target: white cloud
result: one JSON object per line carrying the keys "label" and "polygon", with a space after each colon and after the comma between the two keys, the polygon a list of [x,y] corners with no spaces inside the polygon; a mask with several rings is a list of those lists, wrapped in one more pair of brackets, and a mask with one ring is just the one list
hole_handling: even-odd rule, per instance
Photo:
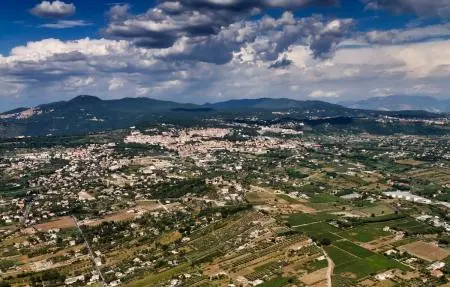
{"label": "white cloud", "polygon": [[46,28],[57,29],[64,29],[77,27],[81,27],[88,26],[92,25],[92,23],[87,22],[83,20],[58,20],[57,22],[53,23],[49,23],[41,25],[40,27]]}
{"label": "white cloud", "polygon": [[108,90],[111,91],[117,90],[123,88],[125,85],[127,80],[120,78],[115,77],[110,80],[109,81],[109,85]]}
{"label": "white cloud", "polygon": [[32,9],[30,11],[33,15],[44,18],[60,18],[65,17],[71,15],[75,13],[76,9],[75,5],[71,3],[67,3],[57,0],[52,2],[48,1],[43,1],[39,4],[38,4]]}
{"label": "white cloud", "polygon": [[188,102],[205,102],[234,98],[287,97],[301,99],[312,98],[334,100],[357,99],[383,94],[431,94],[441,97],[448,97],[450,69],[450,40],[436,40],[431,42],[384,45],[361,46],[357,48],[343,46],[338,49],[333,57],[325,61],[314,58],[308,45],[303,43],[292,44],[277,58],[292,61],[288,69],[268,69],[273,62],[257,52],[260,46],[268,43],[262,36],[233,55],[233,61],[220,65],[202,62],[177,60],[174,56],[185,48],[176,46],[166,49],[153,49],[139,48],[124,40],[91,39],[87,38],[73,41],[50,39],[34,42],[13,49],[9,55],[0,56],[0,95],[5,98],[28,97],[44,102],[70,98],[79,93],[90,93],[108,98],[118,98],[126,96],[144,96]]}
{"label": "white cloud", "polygon": [[334,91],[329,91],[317,90],[313,90],[308,96],[308,97],[313,98],[336,98],[340,97],[340,94],[338,92]]}
{"label": "white cloud", "polygon": [[143,96],[148,94],[149,92],[150,94],[151,89],[148,87],[136,87],[136,95],[139,96]]}
{"label": "white cloud", "polygon": [[86,77],[71,77],[67,79],[64,83],[64,87],[63,88],[67,90],[77,90],[84,87],[92,85],[95,83],[95,78],[90,76]]}

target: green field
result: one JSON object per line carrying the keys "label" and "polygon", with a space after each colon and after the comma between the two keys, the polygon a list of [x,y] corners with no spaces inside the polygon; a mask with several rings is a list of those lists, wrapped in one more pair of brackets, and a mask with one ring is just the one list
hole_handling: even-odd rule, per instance
{"label": "green field", "polygon": [[311,237],[317,237],[321,235],[322,234],[327,234],[331,233],[333,234],[337,233],[341,230],[325,222],[317,222],[319,223],[314,223],[302,226],[296,227],[295,230],[300,231],[298,232],[304,233]]}
{"label": "green field", "polygon": [[333,243],[333,245],[342,249],[348,252],[361,258],[365,258],[373,255],[376,254],[349,241],[345,240],[342,241],[338,241]]}
{"label": "green field", "polygon": [[322,194],[318,194],[311,197],[309,201],[312,203],[330,203],[343,201],[338,197],[330,194],[324,193]]}
{"label": "green field", "polygon": [[325,249],[330,258],[332,259],[336,266],[338,266],[343,265],[347,263],[352,262],[358,259],[358,257],[343,250],[334,246],[327,246],[329,247],[325,247]]}
{"label": "green field", "polygon": [[348,229],[339,233],[339,235],[351,241],[363,242],[367,242],[375,240],[380,237],[390,235],[391,233],[383,230],[383,228],[388,225],[385,223],[371,223],[359,226]]}
{"label": "green field", "polygon": [[279,277],[276,278],[271,280],[270,280],[258,285],[258,286],[263,287],[280,287],[285,286],[289,284],[289,278]]}
{"label": "green field", "polygon": [[357,280],[361,279],[367,276],[375,274],[389,269],[396,268],[403,270],[408,270],[407,267],[382,255],[374,253],[355,244],[349,241],[342,240],[333,243],[333,245],[325,248],[325,249],[335,264],[335,274],[340,275],[347,276],[351,273],[351,277]]}
{"label": "green field", "polygon": [[336,216],[331,214],[325,213],[308,214],[304,213],[298,213],[296,214],[290,215],[287,220],[290,225],[293,226],[301,225],[318,222],[329,220],[335,218],[336,218]]}
{"label": "green field", "polygon": [[336,266],[335,271],[336,274],[351,273],[356,276],[358,280],[370,275],[374,275],[375,274],[389,269],[396,268],[403,270],[408,270],[407,267],[380,254],[374,254],[374,255],[367,257],[363,259],[357,259],[353,261],[342,264]]}

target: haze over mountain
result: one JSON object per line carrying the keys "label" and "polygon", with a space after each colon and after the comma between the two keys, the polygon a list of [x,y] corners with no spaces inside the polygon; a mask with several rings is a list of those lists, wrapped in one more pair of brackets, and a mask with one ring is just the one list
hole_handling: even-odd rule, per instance
{"label": "haze over mountain", "polygon": [[429,96],[420,96],[398,95],[391,95],[393,96],[379,97],[375,97],[360,101],[343,103],[346,106],[351,108],[387,111],[415,110],[423,110],[431,112],[442,113],[446,113],[450,112],[450,100],[443,100],[439,99]]}

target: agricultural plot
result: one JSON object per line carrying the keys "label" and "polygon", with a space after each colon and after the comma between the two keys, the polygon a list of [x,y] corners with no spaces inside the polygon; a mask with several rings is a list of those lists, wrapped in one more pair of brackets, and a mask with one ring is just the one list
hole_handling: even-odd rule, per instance
{"label": "agricultural plot", "polygon": [[258,285],[260,287],[281,287],[289,285],[289,283],[290,279],[288,278],[281,277],[277,277],[277,278],[270,280]]}
{"label": "agricultural plot", "polygon": [[176,267],[156,274],[150,274],[145,277],[145,278],[131,282],[130,283],[125,285],[127,287],[139,287],[154,286],[159,283],[163,282],[170,279],[179,274],[187,272],[191,267],[187,264],[182,264]]}
{"label": "agricultural plot", "polygon": [[274,274],[281,269],[282,265],[282,262],[272,261],[267,263],[263,265],[259,266],[254,269],[255,271],[249,274],[245,275],[245,276],[248,280],[253,281],[260,278],[264,278],[272,276]]}
{"label": "agricultural plot", "polygon": [[339,229],[325,222],[317,222],[319,223],[314,223],[297,227],[294,229],[296,230],[307,235],[308,236],[316,239],[319,240],[326,238],[327,238],[333,241],[334,240],[338,240],[342,238],[338,235]]}
{"label": "agricultural plot", "polygon": [[339,266],[345,264],[349,262],[355,261],[358,257],[352,254],[334,246],[329,246],[325,248],[325,249],[330,258],[332,259],[336,266]]}
{"label": "agricultural plot", "polygon": [[330,194],[324,193],[321,194],[317,194],[310,198],[310,202],[313,203],[319,204],[322,203],[331,203],[343,201],[338,197]]}
{"label": "agricultural plot", "polygon": [[359,280],[365,277],[390,269],[396,268],[402,270],[407,270],[409,269],[405,266],[382,255],[374,254],[374,255],[367,257],[363,259],[357,259],[353,261],[342,264],[337,265],[335,269],[335,273],[343,277]]}
{"label": "agricultural plot", "polygon": [[383,227],[385,227],[387,223],[370,223],[360,226],[354,227],[338,233],[338,235],[352,241],[363,242],[369,242],[390,234],[388,231],[383,231]]}
{"label": "agricultural plot", "polygon": [[291,215],[287,218],[287,222],[292,226],[304,225],[313,223],[317,223],[325,220],[333,218],[334,216],[329,214],[323,213],[317,213],[313,215],[309,214],[301,213]]}
{"label": "agricultural plot", "polygon": [[403,250],[414,256],[430,262],[439,260],[443,260],[449,256],[449,252],[433,244],[422,241],[417,241],[399,247],[400,250]]}
{"label": "agricultural plot", "polygon": [[75,227],[75,223],[73,219],[72,218],[68,216],[63,216],[65,217],[59,217],[58,219],[48,222],[35,225],[33,227],[40,231],[46,232],[52,229],[58,229],[73,228]]}
{"label": "agricultural plot", "polygon": [[365,258],[375,254],[375,253],[372,252],[353,243],[349,241],[345,240],[341,241],[338,241],[333,243],[333,245],[341,249],[357,256],[361,258]]}
{"label": "agricultural plot", "polygon": [[408,219],[400,223],[393,225],[392,227],[398,230],[400,230],[409,234],[409,235],[420,234],[425,234],[432,233],[436,231],[436,228],[417,221],[412,219]]}
{"label": "agricultural plot", "polygon": [[392,214],[395,212],[394,211],[389,205],[385,204],[374,204],[373,206],[362,208],[358,210],[364,214],[369,217],[370,216],[373,214],[376,216],[387,215]]}
{"label": "agricultural plot", "polygon": [[355,280],[359,280],[363,278],[389,269],[396,268],[403,270],[407,270],[407,267],[382,255],[374,253],[355,244],[349,241],[338,241],[333,243],[333,245],[325,248],[328,254],[335,263],[335,274],[336,274],[344,278]]}

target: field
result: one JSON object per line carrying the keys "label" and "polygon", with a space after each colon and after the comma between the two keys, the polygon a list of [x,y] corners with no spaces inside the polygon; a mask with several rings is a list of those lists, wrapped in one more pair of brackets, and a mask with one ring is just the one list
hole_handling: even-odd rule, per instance
{"label": "field", "polygon": [[326,278],[327,268],[324,268],[317,270],[302,277],[301,280],[304,283],[308,286],[312,286],[313,285],[321,282],[325,282]]}
{"label": "field", "polygon": [[355,244],[349,241],[343,240],[345,241],[340,241],[334,242],[332,246],[325,247],[325,249],[336,265],[334,273],[345,278],[355,280],[359,280],[370,275],[390,269],[395,268],[406,270],[406,267],[382,255],[374,253]]}
{"label": "field", "polygon": [[149,275],[142,279],[134,281],[128,284],[127,284],[123,286],[130,287],[140,287],[153,286],[158,283],[162,282],[174,277],[175,275],[183,273],[189,270],[190,268],[191,267],[187,264],[182,264],[169,270],[167,270],[157,274],[153,274]]}
{"label": "field", "polygon": [[433,244],[421,241],[417,241],[399,247],[399,249],[407,252],[412,255],[430,262],[433,261],[442,260],[446,258],[449,254],[449,252]]}
{"label": "field", "polygon": [[362,208],[358,210],[364,214],[369,217],[370,216],[373,214],[377,216],[392,214],[394,213],[394,211],[391,207],[386,204],[375,204],[374,206]]}
{"label": "field", "polygon": [[343,250],[348,252],[361,258],[365,258],[375,254],[374,253],[351,242],[346,240],[342,240],[344,241],[338,241],[332,244],[335,246]]}
{"label": "field", "polygon": [[363,242],[369,242],[375,240],[380,237],[389,235],[389,232],[383,231],[383,227],[387,225],[386,223],[370,223],[364,225],[358,226],[338,233],[338,235],[352,241]]}
{"label": "field", "polygon": [[60,229],[71,228],[75,227],[75,223],[73,219],[72,218],[68,216],[63,216],[65,217],[59,217],[58,219],[48,222],[35,225],[34,226],[36,229],[41,231],[46,232],[52,229]]}
{"label": "field", "polygon": [[341,230],[325,222],[317,222],[319,223],[314,223],[297,227],[294,229],[296,230],[318,240],[322,239],[327,238],[331,240],[337,240],[342,238],[336,234]]}
{"label": "field", "polygon": [[287,222],[292,226],[296,226],[309,224],[323,221],[334,218],[334,216],[330,214],[324,213],[318,213],[311,215],[312,214],[298,213],[296,214],[291,215],[287,218]]}
{"label": "field", "polygon": [[257,286],[264,287],[280,287],[285,286],[289,284],[289,278],[277,277],[277,278],[270,280],[259,285]]}

